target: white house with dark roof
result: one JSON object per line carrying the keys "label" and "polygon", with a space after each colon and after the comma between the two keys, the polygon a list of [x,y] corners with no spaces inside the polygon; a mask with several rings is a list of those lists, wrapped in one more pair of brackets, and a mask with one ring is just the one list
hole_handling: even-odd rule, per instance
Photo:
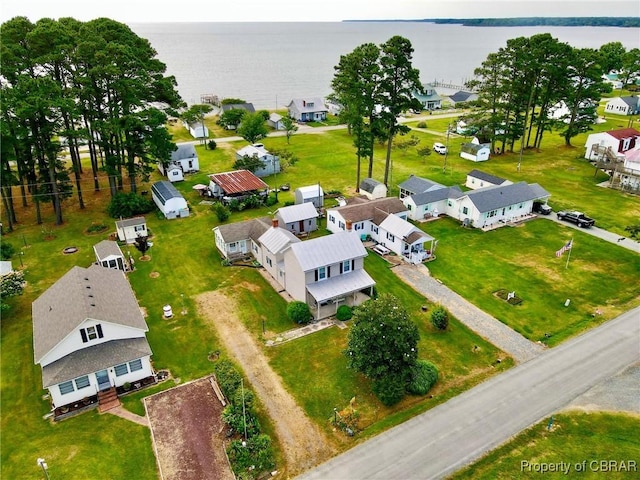
{"label": "white house with dark roof", "polygon": [[472,169],[467,175],[465,186],[473,190],[490,186],[496,186],[501,185],[512,184],[513,182],[497,176],[475,169]]}
{"label": "white house with dark roof", "polygon": [[185,217],[189,216],[189,209],[186,201],[180,192],[176,189],[174,185],[168,181],[161,181],[153,183],[152,187],[152,198],[154,202],[167,219],[172,219]]}
{"label": "white house with dark roof", "polygon": [[609,113],[623,115],[634,115],[640,113],[640,97],[633,95],[634,96],[616,97],[608,101],[605,107],[605,113]]}
{"label": "white house with dark roof", "polygon": [[93,246],[96,259],[96,263],[102,267],[124,271],[128,268],[124,255],[116,241],[104,240]]}
{"label": "white house with dark roof", "polygon": [[359,192],[370,200],[378,199],[379,198],[383,198],[387,196],[387,186],[383,183],[376,180],[372,178],[366,178],[361,181],[359,188]]}
{"label": "white house with dark roof", "polygon": [[134,218],[122,219],[115,222],[117,235],[119,241],[127,243],[127,244],[134,243],[139,236],[148,236],[149,234],[147,227],[146,220],[144,216],[132,217]]}
{"label": "white house with dark roof", "polygon": [[240,160],[246,157],[252,157],[262,162],[263,166],[258,168],[253,171],[253,174],[258,177],[262,177],[272,175],[281,172],[280,160],[279,157],[270,153],[261,142],[256,144],[248,145],[236,151],[236,160]]}
{"label": "white house with dark roof", "polygon": [[162,175],[166,176],[170,182],[175,182],[184,180],[184,174],[198,172],[199,170],[199,160],[194,145],[190,144],[179,144],[176,149],[171,154],[170,160],[167,162],[158,162],[158,168]]}
{"label": "white house with dark roof", "polygon": [[266,232],[272,225],[271,217],[266,216],[244,221],[220,225],[212,229],[216,247],[224,259],[232,261],[252,255],[257,259],[260,257],[258,240],[262,234]]}
{"label": "white house with dark roof", "polygon": [[446,187],[428,191],[405,197],[401,200],[409,212],[408,217],[415,221],[432,218],[436,218],[441,214],[445,213],[451,200],[463,195],[461,189],[457,186]]}
{"label": "white house with dark roof", "polygon": [[92,265],[88,268],[74,267],[38,297],[32,305],[34,362],[41,366],[43,387],[49,391],[52,409],[68,406],[125,384],[152,379],[154,373],[150,360],[152,351],[146,338],[148,328],[129,282],[122,271]]}
{"label": "white house with dark roof", "polygon": [[434,239],[406,220],[410,212],[399,198],[392,197],[370,200],[357,196],[346,205],[327,209],[327,229],[333,233],[348,232],[362,239],[369,237],[377,243],[382,245],[408,261],[414,262],[419,258],[422,262],[429,257],[433,251]]}
{"label": "white house with dark roof", "polygon": [[308,202],[300,204],[287,206],[279,208],[274,215],[280,226],[296,235],[305,234],[315,231],[318,227],[317,221],[319,214],[313,203]]}
{"label": "white house with dark roof", "polygon": [[309,304],[317,320],[335,314],[340,305],[357,306],[371,297],[375,282],[364,269],[364,262],[367,252],[359,238],[347,232],[343,232],[292,244],[284,251],[285,281],[285,289],[294,299]]}
{"label": "white house with dark roof", "polygon": [[287,107],[289,116],[294,120],[303,122],[316,121],[322,121],[326,120],[328,111],[323,98],[319,97],[310,97],[306,98],[293,98]]}
{"label": "white house with dark roof", "polygon": [[447,188],[443,185],[428,179],[416,176],[412,174],[407,180],[399,184],[399,198],[402,199],[408,196],[440,189]]}

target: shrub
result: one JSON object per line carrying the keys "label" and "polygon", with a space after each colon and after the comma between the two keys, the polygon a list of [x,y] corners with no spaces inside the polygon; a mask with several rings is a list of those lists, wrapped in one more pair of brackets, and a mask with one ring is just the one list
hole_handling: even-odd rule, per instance
{"label": "shrub", "polygon": [[428,361],[424,360],[417,360],[417,363],[411,368],[410,375],[410,381],[407,387],[407,392],[416,395],[424,395],[431,389],[438,379],[438,371],[435,365]]}
{"label": "shrub", "polygon": [[306,303],[299,301],[293,301],[288,304],[287,309],[287,314],[290,319],[295,322],[299,324],[305,324],[309,322],[313,317],[310,311],[309,307]]}
{"label": "shrub", "polygon": [[274,468],[275,464],[271,443],[271,439],[267,435],[261,434],[247,439],[246,446],[242,444],[242,440],[233,440],[227,448],[227,453],[234,472],[239,479],[251,479],[258,478],[263,472],[268,471]]}
{"label": "shrub", "polygon": [[11,244],[7,242],[3,241],[0,244],[0,256],[2,260],[8,260],[14,255],[15,251],[15,247]]}
{"label": "shrub", "polygon": [[427,125],[425,121],[420,121],[417,125],[416,124],[417,128],[427,128]]}
{"label": "shrub", "polygon": [[220,222],[225,222],[230,217],[231,213],[230,209],[221,203],[217,203],[212,206],[212,209]]}
{"label": "shrub", "polygon": [[109,227],[106,225],[101,223],[95,224],[97,223],[92,223],[87,229],[87,233],[91,234],[94,233],[99,233],[107,229]]}
{"label": "shrub", "polygon": [[278,203],[278,201],[274,195],[270,195],[266,198],[265,205],[271,207],[272,206]]}
{"label": "shrub", "polygon": [[225,407],[222,413],[222,420],[236,433],[244,436],[245,430],[245,421],[247,438],[260,434],[260,426],[257,418],[253,410],[245,408],[243,412],[242,402],[239,404],[230,404]]}
{"label": "shrub", "polygon": [[229,360],[220,360],[214,364],[214,371],[216,375],[218,383],[224,395],[229,399],[234,398],[236,392],[240,386],[242,378],[241,376]]}
{"label": "shrub", "polygon": [[388,375],[375,380],[372,388],[374,393],[385,406],[391,406],[399,402],[404,397],[405,391],[405,382],[401,375]]}
{"label": "shrub", "polygon": [[215,150],[217,147],[217,142],[216,144],[215,140],[209,140],[207,144],[209,150]]}
{"label": "shrub", "polygon": [[122,217],[126,218],[151,212],[154,207],[153,201],[133,192],[125,193],[119,191],[111,200],[107,208],[108,214],[113,218],[118,218]]}
{"label": "shrub", "polygon": [[449,316],[448,312],[443,306],[439,305],[434,308],[431,314],[431,322],[436,328],[440,330],[445,330],[448,326]]}
{"label": "shrub", "polygon": [[352,308],[346,305],[342,305],[337,309],[336,318],[341,321],[345,321],[348,320],[352,318],[353,314]]}

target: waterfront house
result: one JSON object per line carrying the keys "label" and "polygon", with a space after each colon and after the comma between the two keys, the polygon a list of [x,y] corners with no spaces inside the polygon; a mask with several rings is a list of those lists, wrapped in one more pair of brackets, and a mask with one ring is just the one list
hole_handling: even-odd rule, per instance
{"label": "waterfront house", "polygon": [[137,237],[142,236],[148,236],[149,234],[147,229],[146,220],[144,216],[132,217],[134,218],[122,219],[115,222],[118,240],[129,244],[134,243]]}
{"label": "waterfront house", "polygon": [[173,184],[167,181],[160,181],[152,184],[152,199],[156,205],[167,219],[172,219],[185,217],[189,216],[189,209],[186,201],[180,192],[175,187]]}
{"label": "waterfront house", "polygon": [[153,379],[154,372],[150,360],[152,352],[146,337],[148,328],[129,282],[122,271],[92,265],[87,268],[75,266],[38,297],[32,305],[34,361],[41,366],[43,387],[48,390],[52,409],[57,413],[62,413],[71,406],[94,399],[106,391],[115,392],[116,387]]}
{"label": "waterfront house", "polygon": [[326,120],[328,111],[323,98],[319,97],[310,97],[306,98],[293,98],[287,107],[289,116],[294,120],[303,122],[316,121],[322,121]]}
{"label": "waterfront house", "polygon": [[610,162],[623,161],[625,152],[632,150],[640,146],[640,132],[633,128],[624,128],[589,135],[586,142],[585,158],[589,160],[601,160]]}
{"label": "waterfront house", "polygon": [[190,144],[180,144],[171,154],[170,160],[166,163],[160,162],[158,164],[158,168],[162,174],[168,178],[168,180],[172,182],[184,180],[184,173],[194,173],[199,171],[199,160],[194,145]]}
{"label": "waterfront house", "polygon": [[417,92],[413,92],[413,96],[420,102],[424,110],[434,110],[442,108],[442,100],[436,91],[432,84],[427,83],[422,85],[423,89],[423,93]]}

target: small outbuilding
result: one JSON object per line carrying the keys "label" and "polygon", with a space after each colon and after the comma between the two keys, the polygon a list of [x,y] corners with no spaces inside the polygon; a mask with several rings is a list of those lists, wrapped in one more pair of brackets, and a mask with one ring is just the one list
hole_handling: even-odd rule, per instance
{"label": "small outbuilding", "polygon": [[145,217],[141,216],[115,221],[117,234],[119,240],[128,244],[134,243],[136,238],[140,236],[148,236],[148,232]]}
{"label": "small outbuilding", "polygon": [[189,216],[189,209],[186,201],[180,192],[169,181],[160,181],[152,184],[152,196],[153,200],[165,217],[165,218],[170,219],[180,218]]}
{"label": "small outbuilding", "polygon": [[310,202],[300,204],[287,206],[279,208],[275,213],[275,217],[281,227],[297,235],[309,233],[318,229],[317,220],[319,215],[314,205]]}
{"label": "small outbuilding", "polygon": [[284,130],[285,128],[284,124],[283,123],[283,118],[280,114],[273,112],[275,113],[271,113],[267,121],[268,125],[276,130]]}
{"label": "small outbuilding", "polygon": [[194,138],[198,139],[207,138],[209,137],[209,133],[208,129],[204,124],[199,122],[195,122],[190,124],[185,122],[184,124],[186,128]]}
{"label": "small outbuilding", "polygon": [[461,148],[460,157],[476,162],[479,162],[488,160],[490,155],[490,145],[485,144],[467,143],[462,143]]}
{"label": "small outbuilding", "polygon": [[213,197],[219,199],[224,203],[228,203],[233,200],[241,201],[252,195],[258,195],[262,197],[267,197],[269,188],[267,184],[250,171],[246,170],[236,170],[225,172],[209,175],[209,189]]}
{"label": "small outbuilding", "polygon": [[324,205],[324,194],[323,190],[319,184],[315,185],[307,186],[300,187],[295,189],[294,194],[295,204],[300,204],[309,202],[313,204],[316,208],[322,208]]}
{"label": "small outbuilding", "polygon": [[387,196],[387,187],[385,184],[371,178],[366,178],[361,181],[359,188],[360,193],[366,197],[370,200],[378,199],[379,198],[383,198]]}
{"label": "small outbuilding", "polygon": [[102,267],[124,271],[126,270],[126,262],[123,253],[117,243],[116,241],[104,240],[93,246],[96,259],[96,263]]}

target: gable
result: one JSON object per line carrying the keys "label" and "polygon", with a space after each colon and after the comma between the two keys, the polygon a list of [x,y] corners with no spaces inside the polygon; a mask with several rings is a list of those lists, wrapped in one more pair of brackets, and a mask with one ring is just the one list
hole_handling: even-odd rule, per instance
{"label": "gable", "polygon": [[322,266],[332,265],[343,261],[361,257],[365,257],[367,253],[358,236],[345,232],[341,232],[293,244],[291,246],[290,250],[296,259],[302,270],[306,272]]}

